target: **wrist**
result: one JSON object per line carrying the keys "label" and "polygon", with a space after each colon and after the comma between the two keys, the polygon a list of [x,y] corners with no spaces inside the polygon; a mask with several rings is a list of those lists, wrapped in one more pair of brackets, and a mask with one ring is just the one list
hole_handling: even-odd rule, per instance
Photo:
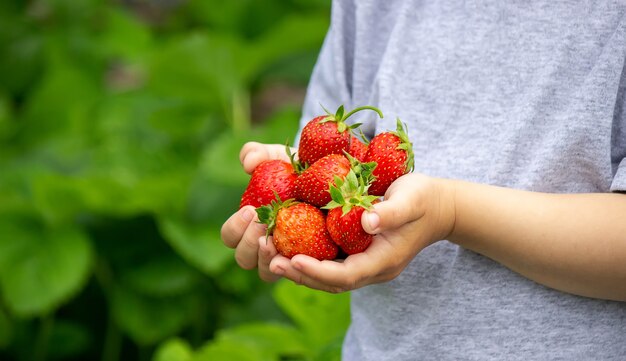
{"label": "wrist", "polygon": [[439,221],[440,227],[439,238],[436,240],[449,240],[454,237],[456,229],[457,219],[457,207],[456,203],[458,182],[452,179],[436,178],[435,183],[438,190],[440,220]]}

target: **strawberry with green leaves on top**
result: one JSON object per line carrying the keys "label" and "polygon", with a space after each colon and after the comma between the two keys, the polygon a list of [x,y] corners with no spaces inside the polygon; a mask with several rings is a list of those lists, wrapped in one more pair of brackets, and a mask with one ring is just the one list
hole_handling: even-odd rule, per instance
{"label": "strawberry with green leaves on top", "polygon": [[307,165],[312,165],[318,160],[330,154],[343,154],[344,151],[348,151],[350,144],[351,130],[360,126],[360,124],[348,125],[345,122],[350,116],[359,111],[367,109],[375,111],[382,118],[382,112],[377,108],[370,106],[364,106],[356,108],[346,114],[343,105],[337,109],[336,114],[332,114],[325,109],[328,114],[323,116],[319,116],[309,121],[302,130],[300,138],[298,154],[300,162]]}
{"label": "strawberry with green leaves on top", "polygon": [[373,195],[383,196],[391,183],[401,176],[412,171],[414,166],[414,157],[412,147],[412,143],[409,141],[407,132],[405,127],[399,119],[397,119],[397,130],[380,133],[373,138],[370,143],[365,158],[365,162],[376,162],[377,166],[372,174],[376,177],[369,189],[369,193]]}
{"label": "strawberry with green leaves on top", "polygon": [[259,222],[267,225],[267,235],[273,234],[273,242],[278,252],[289,259],[297,254],[304,254],[320,260],[330,260],[335,259],[338,253],[338,247],[331,239],[326,227],[325,215],[321,210],[309,204],[300,202],[290,199],[283,202],[278,198],[270,203],[272,204],[257,208]]}
{"label": "strawberry with green leaves on top", "polygon": [[349,255],[362,252],[371,244],[374,237],[363,230],[361,223],[361,217],[364,211],[371,209],[373,204],[378,201],[378,197],[374,196],[368,195],[368,182],[372,179],[366,175],[357,177],[354,171],[350,171],[345,180],[337,179],[335,181],[336,186],[331,186],[330,191],[332,199],[323,209],[329,209],[326,221],[326,226],[332,239],[343,251]]}

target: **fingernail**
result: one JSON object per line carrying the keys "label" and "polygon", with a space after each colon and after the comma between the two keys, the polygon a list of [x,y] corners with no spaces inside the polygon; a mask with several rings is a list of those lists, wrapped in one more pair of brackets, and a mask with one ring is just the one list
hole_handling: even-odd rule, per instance
{"label": "fingernail", "polygon": [[253,212],[249,209],[245,209],[242,213],[241,215],[242,219],[246,222],[250,222],[253,218],[254,216]]}
{"label": "fingernail", "polygon": [[299,271],[302,270],[303,267],[301,263],[297,262],[294,262],[293,265],[294,268]]}
{"label": "fingernail", "polygon": [[369,229],[372,231],[376,231],[378,228],[380,223],[380,219],[378,214],[372,212],[368,212],[366,213],[365,214],[365,220]]}

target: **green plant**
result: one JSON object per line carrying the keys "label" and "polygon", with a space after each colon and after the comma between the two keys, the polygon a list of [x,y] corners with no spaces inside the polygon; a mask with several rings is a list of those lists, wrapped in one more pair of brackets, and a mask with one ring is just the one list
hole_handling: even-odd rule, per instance
{"label": "green plant", "polygon": [[[218,233],[222,222],[235,210],[248,179],[238,164],[238,149],[248,140],[283,143],[295,135],[298,106],[277,107],[267,118],[251,120],[252,102],[269,84],[280,82],[301,88],[306,81],[328,24],[328,1],[189,1],[161,7],[151,2],[119,2],[100,0],[36,0],[0,2],[0,175],[0,358],[6,360],[83,359],[119,360],[150,359],[155,348],[166,339],[179,337],[177,351],[199,347],[251,322],[260,325],[290,324],[286,313],[271,296],[275,286],[261,283],[253,272],[244,272],[234,265],[232,251],[223,246]],[[313,355],[312,348],[302,355]]]}

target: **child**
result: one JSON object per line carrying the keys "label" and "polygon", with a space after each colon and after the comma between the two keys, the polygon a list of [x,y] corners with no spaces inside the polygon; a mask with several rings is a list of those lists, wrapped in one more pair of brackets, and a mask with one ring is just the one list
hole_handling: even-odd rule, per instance
{"label": "child", "polygon": [[[626,135],[626,5],[618,1],[578,2],[556,1],[503,2],[497,1],[346,0],[333,2],[331,26],[309,85],[302,124],[319,113],[319,102],[331,109],[372,104],[385,111],[385,119],[359,118],[367,135],[395,128],[396,116],[406,122],[414,145],[416,173],[398,178],[374,210],[362,216],[363,229],[377,236],[366,252],[348,257],[344,262],[320,261],[301,255],[288,259],[277,254],[271,243],[266,243],[252,207],[244,207],[224,224],[221,235],[227,246],[234,248],[238,265],[247,269],[258,267],[260,278],[269,281],[284,277],[312,288],[333,292],[352,291],[352,323],[344,342],[343,360],[546,360],[619,360],[626,356],[626,194]],[[242,165],[248,173],[264,159],[285,157],[283,146],[246,143],[241,152]]]}

